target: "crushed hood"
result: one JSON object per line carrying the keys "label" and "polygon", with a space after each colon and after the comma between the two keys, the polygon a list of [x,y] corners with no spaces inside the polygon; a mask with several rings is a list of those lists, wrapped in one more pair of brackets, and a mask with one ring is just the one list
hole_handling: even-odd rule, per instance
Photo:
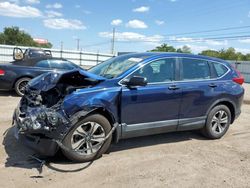
{"label": "crushed hood", "polygon": [[28,88],[33,90],[46,92],[53,88],[59,83],[65,83],[72,84],[73,82],[77,82],[77,86],[78,85],[84,84],[80,82],[86,81],[91,84],[92,83],[94,84],[101,81],[105,80],[106,78],[91,73],[80,69],[78,69],[74,70],[65,72],[51,72],[43,74],[31,80],[28,84]]}

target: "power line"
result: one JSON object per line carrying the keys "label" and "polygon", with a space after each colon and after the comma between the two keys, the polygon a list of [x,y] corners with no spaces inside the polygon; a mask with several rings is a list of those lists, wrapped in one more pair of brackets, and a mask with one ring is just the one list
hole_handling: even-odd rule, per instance
{"label": "power line", "polygon": [[[219,37],[203,38],[184,38],[170,39],[160,40],[163,42],[205,42],[211,40],[217,41],[226,40],[226,39],[229,40],[233,40],[246,39],[250,39],[250,35],[239,35],[235,36],[229,36]],[[118,41],[120,40],[116,41],[120,43],[123,42],[159,42],[155,40],[136,40],[122,41]]]}
{"label": "power line", "polygon": [[[188,39],[170,39],[160,40],[159,42],[202,42],[208,40],[214,40],[219,41],[227,39],[228,40],[245,39],[249,39],[250,37],[250,35],[241,35],[231,36],[227,36],[225,35],[232,34],[241,34],[248,33],[250,32],[243,31],[242,32],[238,32],[223,34],[214,34],[201,36],[198,38],[197,39],[197,35],[194,39],[192,36],[188,36],[189,37],[192,37],[190,40],[192,41],[188,41]],[[227,27],[218,29],[208,30],[195,31],[191,32],[179,33],[173,34],[175,33],[169,34],[165,34],[161,36],[179,36],[184,37],[188,37],[187,36],[180,36],[182,35],[187,35],[203,33],[208,33],[221,31],[232,30],[243,29],[250,28],[250,25],[246,25],[248,26],[234,27]],[[133,40],[121,41],[121,38],[119,42],[119,37],[116,41],[117,42],[121,43],[124,42],[124,43],[129,42],[157,42],[159,41],[153,40],[145,40],[142,38],[138,37],[138,39],[137,40]],[[110,42],[108,41],[104,42],[92,44],[82,46],[83,48],[96,46],[107,44]],[[113,30],[112,40],[111,45],[112,43],[111,51],[113,51],[113,41],[115,41],[115,37],[115,30]],[[215,36],[211,38],[202,38],[205,36]],[[224,36],[222,37],[216,37],[216,36]]]}
{"label": "power line", "polygon": [[209,30],[205,30],[190,32],[179,33],[165,34],[162,36],[166,36],[175,35],[173,36],[186,35],[193,34],[204,33],[215,32],[229,30],[234,30],[241,29],[250,28],[250,25],[246,26],[236,27],[228,27],[217,29]]}
{"label": "power line", "polygon": [[96,43],[83,46],[81,47],[85,48],[89,47],[93,47],[101,45],[108,44],[110,43],[110,41],[106,41],[104,42]]}

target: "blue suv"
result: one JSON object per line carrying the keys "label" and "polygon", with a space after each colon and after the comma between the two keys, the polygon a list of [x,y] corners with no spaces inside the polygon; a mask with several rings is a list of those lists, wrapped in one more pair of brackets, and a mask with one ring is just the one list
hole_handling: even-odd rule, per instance
{"label": "blue suv", "polygon": [[200,130],[207,137],[213,139],[219,139],[226,133],[229,127],[240,114],[244,91],[242,86],[244,79],[238,71],[227,62],[223,60],[196,55],[175,53],[149,53],[129,54],[115,57],[92,68],[88,72],[83,70],[74,70],[62,73],[53,72],[44,74],[30,81],[24,95],[15,111],[13,118],[17,138],[43,155],[54,155],[60,147],[67,158],[74,161],[81,162],[93,160],[107,151],[112,141],[117,142],[121,139],[175,131]]}

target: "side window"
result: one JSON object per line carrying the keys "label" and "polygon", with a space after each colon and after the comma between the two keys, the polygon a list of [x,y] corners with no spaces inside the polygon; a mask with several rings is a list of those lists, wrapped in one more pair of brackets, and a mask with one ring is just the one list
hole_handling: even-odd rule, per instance
{"label": "side window", "polygon": [[215,71],[217,75],[217,77],[219,77],[225,74],[228,70],[225,66],[219,63],[213,63],[215,70]]}
{"label": "side window", "polygon": [[157,60],[150,63],[138,70],[129,77],[136,76],[141,76],[147,78],[148,83],[166,82],[173,81],[174,79],[175,73],[174,75],[175,69],[175,59],[173,58],[167,58],[165,59]]}
{"label": "side window", "polygon": [[210,69],[207,61],[203,60],[195,59],[182,58],[182,79],[185,80],[193,80],[208,79],[211,77],[210,74]]}
{"label": "side window", "polygon": [[48,60],[42,60],[36,63],[36,67],[46,68],[50,68]]}

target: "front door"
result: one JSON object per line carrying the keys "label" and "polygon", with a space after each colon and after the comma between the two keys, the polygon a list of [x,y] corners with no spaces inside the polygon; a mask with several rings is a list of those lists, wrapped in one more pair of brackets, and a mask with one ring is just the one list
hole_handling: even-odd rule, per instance
{"label": "front door", "polygon": [[175,81],[176,59],[174,58],[168,58],[164,59],[160,59],[147,64],[129,76],[129,78],[133,76],[142,76],[147,78],[148,84],[145,86],[130,88],[123,86],[122,91],[121,114],[121,120],[123,124],[123,131],[122,136],[126,138],[136,136],[154,134],[164,132],[173,131],[177,129],[180,103],[181,97],[181,89]]}

